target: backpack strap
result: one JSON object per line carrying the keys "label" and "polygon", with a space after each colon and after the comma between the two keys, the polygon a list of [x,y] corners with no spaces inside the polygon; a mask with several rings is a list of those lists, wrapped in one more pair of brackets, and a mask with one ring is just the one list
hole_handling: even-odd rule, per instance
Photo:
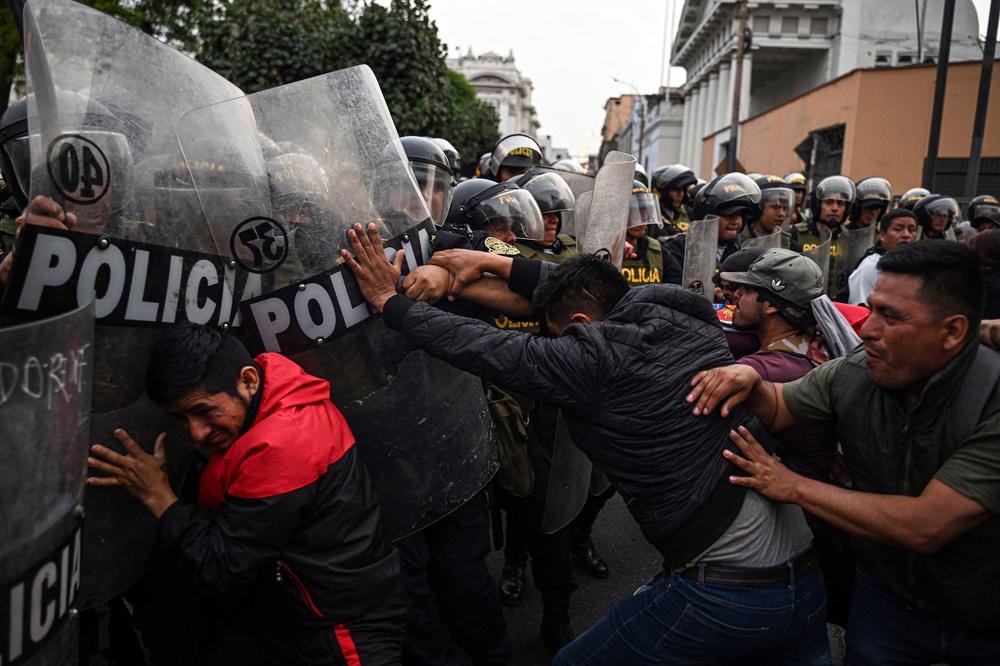
{"label": "backpack strap", "polygon": [[955,445],[958,446],[965,442],[975,431],[985,416],[984,410],[1000,379],[1000,353],[980,343],[976,356],[959,389],[951,408],[951,430]]}

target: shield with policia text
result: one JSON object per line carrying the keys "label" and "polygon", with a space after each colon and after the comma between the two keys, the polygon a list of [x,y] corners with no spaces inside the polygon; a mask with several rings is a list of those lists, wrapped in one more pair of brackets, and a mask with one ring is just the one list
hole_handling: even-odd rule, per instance
{"label": "shield with policia text", "polygon": [[0,329],[0,440],[4,456],[0,471],[0,664],[33,666],[75,664],[78,651],[76,609],[80,600],[82,506],[88,448],[94,345],[92,308],[88,305],[63,315]]}
{"label": "shield with policia text", "polygon": [[846,301],[849,289],[848,282],[849,277],[868,250],[875,244],[876,236],[876,226],[875,224],[855,229],[843,228],[835,241],[831,245],[831,257],[833,261],[833,266],[828,279],[828,288],[827,292],[831,299],[842,299]]}
{"label": "shield with policia text", "polygon": [[[182,114],[190,108],[243,95],[237,87],[190,58],[134,28],[87,7],[64,0],[30,0],[25,12],[28,136],[31,164],[30,195],[47,195],[77,217],[72,231],[28,225],[20,236],[10,285],[3,296],[2,313],[6,323],[37,319],[70,310],[93,300],[96,323],[94,346],[94,382],[89,440],[122,450],[112,432],[122,427],[150,451],[159,432],[168,432],[168,471],[177,494],[198,480],[191,467],[196,457],[183,426],[145,396],[144,381],[149,351],[161,328],[186,320],[219,325],[231,321],[238,298],[259,291],[259,277],[248,273],[236,280],[236,270],[219,257],[176,142],[175,127]],[[107,600],[131,587],[149,566],[158,538],[155,520],[141,504],[117,488],[90,488],[86,495],[87,528],[84,533],[79,605],[85,608]],[[218,187],[204,197],[224,199],[234,215],[239,215],[249,174],[221,171],[217,165],[194,165],[211,174]],[[230,125],[249,132],[252,125],[234,116]]]}
{"label": "shield with policia text", "polygon": [[802,244],[801,253],[811,259],[819,266],[823,273],[823,284],[830,284],[829,279],[831,256],[831,248],[832,232],[826,225],[820,224],[817,226],[819,233],[819,242],[814,243],[810,242]]}
{"label": "shield with policia text", "polygon": [[[497,470],[496,447],[481,380],[415,349],[373,314],[338,253],[349,246],[346,231],[355,223],[376,225],[390,255],[403,251],[408,271],[429,258],[433,228],[375,77],[367,66],[358,66],[191,111],[178,123],[178,139],[189,164],[221,162],[226,169],[249,170],[255,187],[245,201],[257,209],[239,213],[203,196],[204,214],[221,253],[264,278],[262,294],[242,304],[242,335],[253,353],[280,352],[331,383],[332,398],[346,416],[380,495],[383,517],[392,539],[400,539],[447,515],[481,490]],[[265,136],[277,146],[262,163],[246,157],[260,154],[258,136]],[[192,171],[198,192],[213,188],[211,174]],[[254,132],[245,132],[232,118],[253,116]]]}
{"label": "shield with policia text", "polygon": [[[582,233],[578,239],[578,249],[581,254],[598,254],[620,269],[623,257],[635,164],[635,157],[613,150],[607,157],[603,166],[596,176],[589,212],[583,220]],[[556,420],[552,464],[542,521],[543,532],[553,533],[567,526],[582,510],[595,476],[597,485],[607,484],[603,474],[593,469],[590,460],[572,441],[565,423],[566,416],[560,411]]]}

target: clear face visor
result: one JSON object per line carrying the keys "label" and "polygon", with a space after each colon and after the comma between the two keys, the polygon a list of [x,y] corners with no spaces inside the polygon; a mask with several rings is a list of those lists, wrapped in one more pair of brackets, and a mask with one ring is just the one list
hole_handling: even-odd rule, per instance
{"label": "clear face visor", "polygon": [[932,225],[937,230],[943,230],[949,227],[960,218],[960,210],[956,200],[949,198],[945,198],[934,201],[926,206],[926,212],[930,216]]}
{"label": "clear face visor", "polygon": [[533,196],[527,190],[518,189],[514,190],[505,190],[477,204],[474,210],[484,218],[485,229],[497,237],[508,242],[515,240],[524,240],[543,241],[546,233],[542,214]]}
{"label": "clear face visor", "polygon": [[12,139],[4,143],[3,148],[13,168],[17,183],[13,184],[17,186],[26,197],[29,195],[30,187],[30,148],[29,139],[26,135]]}
{"label": "clear face visor", "polygon": [[987,218],[995,219],[1000,218],[1000,206],[992,204],[981,204],[976,206],[974,212],[974,219]]}
{"label": "clear face visor", "polygon": [[420,192],[427,206],[434,224],[438,227],[443,223],[451,204],[453,194],[451,173],[436,165],[419,162],[410,162],[410,166]]}
{"label": "clear face visor", "polygon": [[636,192],[632,194],[630,201],[628,222],[626,227],[629,229],[647,225],[652,225],[656,227],[662,227],[662,221],[660,214],[659,206],[655,195],[651,192]]}
{"label": "clear face visor", "polygon": [[795,193],[791,188],[770,188],[762,190],[762,193],[760,205],[764,215],[771,215],[783,219],[789,216],[795,205]]}

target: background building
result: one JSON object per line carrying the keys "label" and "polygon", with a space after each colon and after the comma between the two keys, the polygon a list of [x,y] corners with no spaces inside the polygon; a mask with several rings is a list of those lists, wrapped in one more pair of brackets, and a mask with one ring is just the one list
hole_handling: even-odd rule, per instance
{"label": "background building", "polygon": [[[748,2],[748,48],[745,52],[740,92],[740,120],[761,114],[793,98],[859,68],[890,67],[936,62],[944,0],[785,0],[773,2]],[[672,65],[685,67],[688,77],[683,89],[684,103],[679,161],[690,165],[700,177],[709,178],[715,165],[726,157],[733,99],[738,0],[686,0],[672,50]],[[950,56],[951,62],[980,59],[978,20],[972,0],[957,0]],[[713,150],[706,152],[701,144],[708,135],[713,135]],[[879,94],[865,100],[869,107],[878,109]],[[918,15],[924,28],[917,33]],[[930,98],[924,104],[929,112]]]}

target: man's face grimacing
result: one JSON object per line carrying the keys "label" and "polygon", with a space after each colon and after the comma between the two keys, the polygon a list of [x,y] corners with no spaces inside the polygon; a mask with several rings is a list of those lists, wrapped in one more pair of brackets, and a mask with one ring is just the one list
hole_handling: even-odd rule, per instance
{"label": "man's face grimacing", "polygon": [[888,250],[895,249],[897,246],[913,242],[917,239],[917,223],[914,218],[906,217],[901,217],[892,220],[889,225],[886,231],[880,233],[879,238],[884,247]]}
{"label": "man's face grimacing", "polygon": [[199,449],[206,453],[213,450],[225,450],[234,443],[239,436],[252,399],[260,388],[260,377],[257,369],[252,366],[244,366],[236,382],[234,395],[224,391],[210,394],[200,385],[187,394],[165,406],[167,413],[184,421],[192,439]]}
{"label": "man's face grimacing", "polygon": [[846,210],[846,202],[841,199],[825,199],[821,201],[820,220],[825,224],[832,227],[837,226],[842,222],[844,213]]}
{"label": "man's face grimacing", "polygon": [[733,325],[740,330],[749,331],[754,331],[759,328],[763,320],[767,304],[758,300],[758,291],[749,285],[737,285],[735,296],[735,308],[733,314]]}
{"label": "man's face grimacing", "polygon": [[738,213],[734,214],[719,214],[719,233],[718,237],[720,241],[731,241],[737,238],[743,225],[743,217]]}
{"label": "man's face grimacing", "polygon": [[918,391],[926,380],[943,367],[966,342],[969,329],[968,318],[958,314],[940,317],[926,300],[921,299],[923,285],[920,277],[905,274],[883,273],[868,299],[873,312],[860,331],[864,343],[870,375],[874,383],[884,389],[894,391]]}

